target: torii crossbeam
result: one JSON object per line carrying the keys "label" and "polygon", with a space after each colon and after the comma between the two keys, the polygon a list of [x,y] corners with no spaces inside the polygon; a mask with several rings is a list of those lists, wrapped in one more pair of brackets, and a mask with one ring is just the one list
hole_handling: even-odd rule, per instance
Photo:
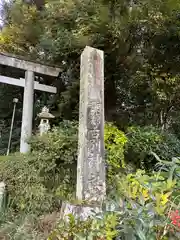
{"label": "torii crossbeam", "polygon": [[[3,76],[0,75],[0,83],[9,84],[9,85],[13,85],[21,87],[25,87],[25,79],[21,78],[19,79]],[[37,81],[34,81],[34,90],[37,90],[50,93],[55,93],[53,94],[57,93],[57,88],[52,86],[44,85],[46,84],[41,84]]]}
{"label": "torii crossbeam", "polygon": [[36,63],[20,59],[19,57],[11,56],[8,54],[0,53],[0,65],[3,65],[21,69],[25,70],[25,79],[20,78],[22,79],[11,78],[4,76],[0,75],[0,83],[2,83],[14,85],[22,87],[24,87],[23,109],[22,118],[21,132],[20,147],[20,152],[22,153],[26,153],[29,151],[30,147],[27,141],[31,136],[32,134],[33,107],[34,90],[38,90],[55,94],[57,91],[56,87],[48,86],[49,85],[40,84],[36,81],[34,81],[35,75],[35,73],[57,77],[62,70],[60,68],[43,65]]}

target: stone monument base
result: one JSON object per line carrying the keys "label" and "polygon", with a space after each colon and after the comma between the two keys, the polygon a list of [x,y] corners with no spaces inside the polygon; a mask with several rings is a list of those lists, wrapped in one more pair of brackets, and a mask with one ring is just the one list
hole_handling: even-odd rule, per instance
{"label": "stone monument base", "polygon": [[60,218],[66,220],[64,221],[68,221],[68,215],[71,214],[76,218],[74,219],[78,219],[82,221],[86,221],[89,217],[92,217],[97,214],[101,212],[103,212],[102,211],[101,207],[91,205],[87,205],[73,204],[67,202],[63,202],[62,204]]}

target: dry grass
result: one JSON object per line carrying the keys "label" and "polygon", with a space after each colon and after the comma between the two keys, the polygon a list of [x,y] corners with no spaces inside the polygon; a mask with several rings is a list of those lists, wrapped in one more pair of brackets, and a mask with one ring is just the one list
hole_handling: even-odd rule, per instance
{"label": "dry grass", "polygon": [[60,217],[60,213],[58,212],[53,212],[53,213],[45,215],[40,218],[38,222],[38,231],[42,233],[45,238],[47,238],[52,231],[57,225],[57,223]]}
{"label": "dry grass", "polygon": [[12,222],[7,222],[0,226],[0,240],[17,240],[21,239],[30,240],[45,240],[47,239],[49,235],[56,226],[60,216],[60,213],[56,212],[52,212],[54,213],[47,214],[37,218],[33,216],[20,216],[19,218]]}

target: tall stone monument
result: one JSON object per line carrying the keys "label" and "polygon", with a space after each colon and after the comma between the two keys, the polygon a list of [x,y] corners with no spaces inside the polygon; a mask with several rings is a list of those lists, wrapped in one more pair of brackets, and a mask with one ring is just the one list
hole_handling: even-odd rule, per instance
{"label": "tall stone monument", "polygon": [[62,203],[61,216],[63,219],[70,213],[81,220],[85,220],[96,212],[101,211],[102,204],[106,194],[105,175],[104,146],[104,55],[102,51],[87,46],[84,50],[81,56],[80,90],[79,119],[78,153],[76,195],[77,200],[84,202],[84,205],[75,205],[68,203]]}
{"label": "tall stone monument", "polygon": [[92,48],[87,46],[84,50],[81,56],[80,90],[79,122],[79,137],[78,156],[77,177],[77,181],[76,198],[82,200],[86,200],[91,203],[101,204],[105,197],[106,188],[105,185],[105,173],[104,150],[104,56],[103,51]]}

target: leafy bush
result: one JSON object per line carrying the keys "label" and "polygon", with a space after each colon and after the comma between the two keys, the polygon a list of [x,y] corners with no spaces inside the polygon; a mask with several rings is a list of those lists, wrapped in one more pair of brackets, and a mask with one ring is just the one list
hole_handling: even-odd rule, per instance
{"label": "leafy bush", "polygon": [[156,165],[157,170],[159,170],[159,171],[163,177],[166,177],[166,179],[168,175],[170,180],[171,178],[172,180],[173,176],[177,179],[176,183],[172,197],[173,202],[174,202],[178,205],[180,201],[180,184],[179,180],[180,176],[180,158],[172,158],[172,161],[166,161],[159,159],[155,153],[153,153],[158,161],[158,163]]}
{"label": "leafy bush", "polygon": [[36,167],[34,164],[37,160],[36,156],[33,155],[24,157],[17,154],[18,155],[10,156],[6,160],[1,162],[0,165],[0,179],[4,181],[7,184],[9,196],[9,200],[12,208],[17,211],[25,210],[27,212],[31,211],[36,212],[43,211],[47,211],[50,207],[49,203],[51,202],[50,197],[48,190],[43,183],[43,179],[41,178],[40,173],[41,169]]}
{"label": "leafy bush", "polygon": [[111,240],[117,236],[117,231],[115,228],[117,223],[116,218],[116,214],[110,213],[112,214],[105,214],[97,216],[94,218],[89,218],[88,220],[84,221],[78,220],[80,219],[75,219],[73,215],[70,214],[68,217],[68,221],[60,221],[60,222],[57,229],[52,232],[49,237],[48,240],[53,240],[62,239],[67,240],[71,239],[78,240],[82,239],[97,240],[104,240],[102,239]]}
{"label": "leafy bush", "polygon": [[15,217],[12,219],[7,219],[10,221],[5,221],[2,225],[1,223],[0,232],[0,239],[11,239],[16,240],[23,239],[30,240],[34,239],[43,240],[42,236],[37,232],[37,228],[35,222],[37,223],[37,219],[33,216],[22,215],[22,216]]}
{"label": "leafy bush", "polygon": [[144,171],[140,170],[133,174],[116,176],[116,184],[112,193],[108,197],[104,211],[89,219],[85,222],[81,222],[79,219],[75,219],[72,215],[69,215],[69,223],[61,221],[57,229],[53,231],[48,240],[67,239],[75,238],[72,239],[88,239],[92,240],[97,239],[106,239],[113,240],[111,239],[132,240],[168,240],[174,240],[179,239],[180,235],[179,214],[178,207],[175,203],[173,197],[177,190],[176,187],[178,183],[178,179],[175,171],[171,172],[175,166],[173,166],[169,174],[164,176],[159,172],[148,175]]}
{"label": "leafy bush", "polygon": [[[18,210],[38,212],[48,211],[55,206],[53,204],[60,206],[60,201],[64,199],[68,199],[73,197],[75,193],[76,172],[77,150],[77,123],[75,122],[64,121],[58,127],[54,127],[52,131],[42,137],[38,136],[33,137],[31,141],[32,151],[29,155],[25,155],[15,154],[11,156],[1,158],[0,163],[0,180],[4,180],[7,185],[11,203],[14,209]],[[178,148],[178,142],[174,145],[175,140],[173,137],[163,134],[152,127],[146,128],[129,128],[128,141],[124,133],[111,123],[106,123],[105,128],[105,146],[107,153],[106,160],[107,166],[108,186],[112,186],[112,184],[116,175],[123,172],[121,168],[125,167],[125,160],[128,161],[132,160],[137,166],[141,163],[144,168],[150,165],[155,158],[151,155],[150,157],[150,152],[161,152],[160,157],[164,156],[164,158],[173,153],[180,151]],[[126,147],[126,160],[124,157],[125,145]],[[133,159],[138,159],[137,164]]]}
{"label": "leafy bush", "polygon": [[105,126],[105,135],[104,133],[105,146],[107,153],[107,158],[106,158],[108,169],[108,177],[110,181],[113,180],[114,177],[120,170],[121,169],[125,167],[124,154],[124,148],[127,141],[127,139],[124,133],[121,131],[114,125],[110,123],[107,123]]}
{"label": "leafy bush", "polygon": [[77,129],[72,123],[66,122],[64,124],[54,128],[48,134],[41,137],[34,137],[31,142],[32,148],[32,153],[24,155],[16,154],[6,157],[0,161],[0,180],[3,180],[7,184],[11,207],[17,211],[22,211],[40,213],[53,210],[57,198],[57,207],[60,207],[59,199],[71,197],[75,188],[76,157],[77,139]]}
{"label": "leafy bush", "polygon": [[128,141],[126,145],[126,154],[125,158],[126,162],[128,162],[132,163],[138,168],[152,169],[155,165],[157,162],[153,155],[150,153],[154,152],[162,159],[167,160],[171,160],[172,157],[176,157],[180,156],[180,140],[174,135],[160,130],[160,129],[150,126],[146,126],[144,127],[131,127],[129,128],[127,133]]}
{"label": "leafy bush", "polygon": [[[108,179],[107,183],[111,186],[111,192],[108,192],[106,207],[103,213],[84,223],[74,220],[73,216],[69,216],[71,223],[69,226],[64,222],[60,222],[58,228],[53,231],[49,239],[67,238],[63,235],[67,232],[69,236],[74,235],[84,237],[91,236],[95,239],[111,239],[114,237],[127,240],[132,239],[138,240],[145,239],[171,239],[171,235],[174,240],[179,237],[178,234],[177,215],[179,196],[179,184],[180,168],[179,158],[175,158],[171,161],[160,160],[155,153],[160,151],[166,158],[172,150],[173,154],[178,145],[173,145],[173,138],[166,142],[165,134],[156,131],[152,128],[149,133],[141,128],[138,130],[131,129],[128,136],[130,143],[124,133],[119,130],[112,124],[106,124],[105,129],[105,146],[107,151]],[[44,239],[44,235],[36,228],[41,215],[58,210],[60,207],[62,199],[68,199],[73,197],[75,190],[77,151],[77,123],[68,122],[64,122],[58,127],[53,128],[51,132],[41,137],[36,136],[31,140],[32,152],[26,155],[16,154],[9,156],[0,158],[0,180],[5,181],[8,187],[10,206],[7,212],[13,214],[6,220],[0,220],[0,225],[4,232],[0,231],[0,234],[6,234],[10,231],[14,239],[22,238],[31,239]],[[148,175],[145,171],[139,170],[134,173],[129,174],[125,174],[120,170],[125,166],[124,155],[124,149],[127,144],[127,152],[134,151],[134,160],[136,156],[146,164],[145,159],[150,162],[148,154],[151,154],[154,159],[159,162],[157,166],[158,172]],[[143,158],[138,156],[142,149]],[[25,214],[24,221],[21,217],[22,213]],[[26,222],[31,222],[31,226],[24,224]],[[145,143],[141,145],[138,143],[144,141],[145,138]],[[36,214],[36,219],[30,217]],[[163,154],[162,149],[167,151]],[[174,150],[170,147],[172,143]],[[136,146],[133,148],[132,143]]]}
{"label": "leafy bush", "polygon": [[117,226],[120,232],[121,239],[135,239],[141,240],[150,239],[154,240],[155,239],[159,240],[162,239],[179,239],[180,233],[180,229],[177,225],[173,224],[171,217],[171,213],[175,210],[177,211],[180,205],[176,205],[175,198],[180,197],[180,191],[178,187],[179,178],[175,173],[173,169],[178,166],[173,165],[167,175],[162,172],[154,172],[150,175],[146,175],[145,171],[139,170],[135,173],[124,176],[117,178],[117,187],[115,191],[115,195],[113,207],[114,207],[119,216],[118,224]]}

